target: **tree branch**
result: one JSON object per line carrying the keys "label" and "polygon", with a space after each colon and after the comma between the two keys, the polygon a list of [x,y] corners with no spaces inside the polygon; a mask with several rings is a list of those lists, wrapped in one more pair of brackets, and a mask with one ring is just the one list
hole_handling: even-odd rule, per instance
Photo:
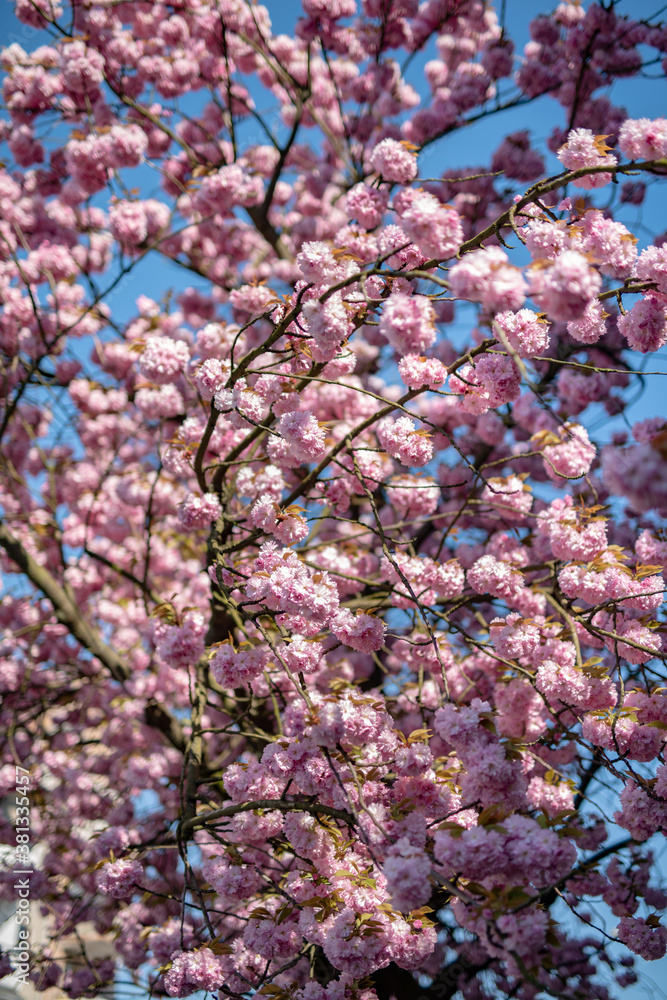
{"label": "tree branch", "polygon": [[182,833],[191,828],[204,826],[208,822],[229,816],[233,816],[241,812],[259,810],[275,810],[283,812],[299,811],[309,813],[313,815],[322,815],[341,820],[350,826],[354,825],[355,821],[353,816],[347,811],[320,804],[297,800],[277,799],[262,799],[254,801],[236,804],[223,808],[198,815],[185,821],[182,826]]}
{"label": "tree branch", "polygon": [[[117,683],[124,684],[132,675],[131,669],[122,657],[102,640],[63,588],[46,568],[40,565],[27,551],[20,540],[11,533],[4,522],[0,521],[0,546],[31,582],[52,604],[56,618],[84,648],[103,664]],[[180,750],[184,748],[184,739],[180,725],[167,709],[156,702],[150,702],[146,708],[144,721],[164,733],[172,744]]]}
{"label": "tree branch", "polygon": [[4,522],[0,521],[0,545],[11,559],[37,588],[51,601],[57,620],[68,628],[73,637],[108,669],[114,679],[120,683],[126,682],[131,675],[130,668],[120,656],[99,637],[61,586],[47,569],[40,565],[27,551],[19,539],[12,535]]}

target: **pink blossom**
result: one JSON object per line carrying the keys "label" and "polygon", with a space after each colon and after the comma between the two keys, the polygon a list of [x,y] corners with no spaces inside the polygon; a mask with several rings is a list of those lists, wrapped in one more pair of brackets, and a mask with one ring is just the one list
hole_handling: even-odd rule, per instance
{"label": "pink blossom", "polygon": [[202,867],[202,876],[209,884],[225,901],[225,906],[231,902],[243,900],[255,894],[261,886],[261,880],[258,873],[253,865],[243,863],[242,857],[237,853],[231,853],[227,856],[214,857],[205,862]]}
{"label": "pink blossom", "polygon": [[223,687],[228,689],[248,684],[254,677],[259,675],[266,667],[268,660],[268,653],[263,647],[244,647],[237,651],[230,645],[222,645],[214,653],[209,662],[210,668],[215,679]]}
{"label": "pink blossom", "polygon": [[659,292],[667,293],[667,247],[663,246],[650,246],[643,250],[638,259],[635,270],[636,276],[641,280],[655,283]]}
{"label": "pink blossom", "polygon": [[[543,158],[536,150],[531,147],[528,131],[518,131],[507,136],[494,153],[491,163],[491,171],[501,171],[509,178],[524,182],[533,181],[543,173],[545,164]],[[494,66],[495,70],[499,66]]]}
{"label": "pink blossom", "polygon": [[304,0],[304,11],[311,17],[325,16],[329,18],[336,19],[343,17],[351,17],[356,11],[356,4],[355,0],[325,0]]}
{"label": "pink blossom", "polygon": [[582,728],[582,737],[595,745],[626,755],[630,759],[645,762],[653,760],[658,756],[665,741],[664,736],[660,731],[639,724],[631,718],[621,715],[613,720],[606,716],[591,714],[584,718]]}
{"label": "pink blossom", "polygon": [[449,387],[452,392],[463,396],[463,406],[470,413],[484,413],[489,409],[517,399],[520,394],[521,375],[513,360],[505,355],[483,355],[472,364],[463,365],[449,380]]}
{"label": "pink blossom", "polygon": [[297,514],[282,510],[269,494],[262,494],[257,500],[251,511],[251,519],[255,526],[275,536],[285,545],[290,545],[303,539],[308,533],[308,528],[304,519]]}
{"label": "pink blossom", "polygon": [[[558,150],[558,157],[567,170],[574,171],[586,168],[604,166],[615,166],[617,162],[616,157],[608,153],[603,137],[595,136],[590,129],[578,128],[569,132],[567,143]],[[586,175],[573,179],[574,186],[586,189],[591,189],[604,186],[610,182],[612,175],[607,172],[599,172]]]}
{"label": "pink blossom", "polygon": [[388,138],[383,140],[374,148],[370,160],[371,168],[382,176],[383,180],[397,183],[402,185],[409,184],[417,175],[417,160],[415,155],[411,152],[406,144]]}
{"label": "pink blossom", "polygon": [[528,656],[537,650],[540,644],[540,632],[537,626],[523,621],[518,613],[510,613],[506,619],[493,619],[490,624],[490,638],[495,648],[501,656],[511,659]]}
{"label": "pink blossom", "polygon": [[17,0],[16,11],[17,16],[24,24],[39,28],[45,27],[47,23],[56,20],[62,16],[63,8],[52,0]]}
{"label": "pink blossom", "polygon": [[555,221],[539,218],[530,220],[526,225],[523,232],[525,244],[535,263],[547,260],[554,260],[569,244],[567,225],[564,221]]}
{"label": "pink blossom", "polygon": [[505,562],[501,562],[490,553],[479,558],[468,571],[467,576],[469,583],[477,593],[488,593],[493,596],[511,600],[515,600],[524,585],[522,574]]}
{"label": "pink blossom", "polygon": [[438,734],[454,747],[466,770],[460,789],[465,802],[480,802],[485,806],[502,801],[514,803],[514,808],[520,808],[525,799],[527,783],[516,761],[508,760],[493,728],[489,731],[488,724],[491,720],[490,705],[475,697],[470,705],[458,708],[454,705],[446,705],[436,713],[434,721]]}
{"label": "pink blossom", "polygon": [[431,864],[427,856],[424,852],[413,847],[406,838],[400,838],[392,848],[383,868],[393,905],[397,909],[405,913],[425,905],[430,898],[431,890],[429,879]]}
{"label": "pink blossom", "polygon": [[99,891],[114,898],[122,899],[131,895],[137,883],[141,881],[143,874],[143,869],[140,862],[125,858],[105,864],[99,871],[97,877],[97,884]]}
{"label": "pink blossom", "polygon": [[544,353],[549,344],[549,325],[529,309],[522,309],[515,313],[507,311],[498,314],[495,318],[494,327],[498,327],[510,345],[521,357],[528,358]]}
{"label": "pink blossom", "polygon": [[156,619],[152,627],[153,637],[157,653],[164,661],[177,668],[187,667],[195,663],[204,651],[204,643],[205,623],[203,614],[198,609],[189,609],[183,614],[181,624],[171,624],[167,621]]}
{"label": "pink blossom", "polygon": [[249,207],[261,201],[263,194],[263,183],[260,177],[251,175],[239,164],[231,164],[222,167],[215,173],[205,177],[193,201],[194,207],[203,214],[219,212],[227,215],[235,205]]}
{"label": "pink blossom", "polygon": [[[559,477],[574,479],[580,478],[588,473],[596,453],[595,447],[590,441],[586,430],[579,424],[566,423],[558,429],[557,433],[561,443],[551,443],[550,437],[546,439],[549,443],[541,449],[547,473],[552,480],[558,481]],[[538,447],[540,438],[538,434]]]}
{"label": "pink blossom", "polygon": [[588,254],[602,273],[620,279],[629,277],[633,272],[637,258],[636,239],[624,225],[606,217],[601,211],[593,210],[584,214],[584,231],[581,238],[581,249]]}
{"label": "pink blossom", "polygon": [[629,348],[644,353],[655,352],[667,344],[667,304],[662,295],[651,293],[638,300],[627,313],[618,317],[617,324],[619,330],[627,340]]}
{"label": "pink blossom", "polygon": [[607,533],[605,519],[601,517],[588,519],[583,514],[583,508],[577,510],[570,496],[562,499],[558,498],[552,502],[548,509],[538,515],[537,527],[539,532],[548,538],[552,553],[559,559],[572,559],[590,562],[607,547]]}
{"label": "pink blossom", "polygon": [[139,369],[142,376],[148,380],[157,384],[164,384],[175,381],[185,368],[190,360],[190,352],[186,343],[181,340],[175,340],[169,337],[151,336],[147,340],[139,360]]}
{"label": "pink blossom", "polygon": [[393,421],[389,418],[385,418],[378,424],[377,431],[378,441],[391,457],[396,459],[406,466],[419,467],[426,465],[431,459],[433,455],[433,444],[425,432],[421,432],[416,429],[413,421],[409,417],[403,416]]}
{"label": "pink blossom", "polygon": [[259,285],[243,285],[230,291],[229,301],[233,308],[234,319],[239,322],[245,322],[252,318],[258,318],[265,313],[271,311],[277,304],[276,295],[271,290]]}
{"label": "pink blossom", "polygon": [[[246,946],[252,951],[263,956],[264,960],[268,958],[284,959],[294,953],[301,940],[301,935],[295,920],[275,920],[272,912],[268,918],[251,918],[246,925],[243,935],[243,940]],[[278,901],[275,896],[268,904],[269,910],[278,911]]]}
{"label": "pink blossom", "polygon": [[422,920],[416,919],[409,922],[399,918],[389,923],[387,930],[390,954],[397,966],[404,969],[413,970],[421,968],[428,960],[435,948],[437,941],[437,936],[435,928],[431,926],[425,926]]}
{"label": "pink blossom", "polygon": [[644,529],[640,534],[635,546],[635,550],[640,561],[649,565],[662,565],[663,569],[667,570],[667,542],[655,536],[648,529]]}
{"label": "pink blossom", "polygon": [[382,916],[379,921],[383,929],[377,933],[362,935],[359,931],[355,934],[357,915],[352,908],[346,907],[335,918],[325,940],[324,947],[325,954],[332,964],[357,979],[367,975],[371,970],[379,968],[389,963],[389,957],[384,929],[388,921]]}
{"label": "pink blossom", "polygon": [[596,343],[607,332],[606,319],[608,315],[604,309],[604,305],[596,299],[589,303],[580,318],[567,323],[567,330],[571,337],[579,343],[588,344]]}
{"label": "pink blossom", "polygon": [[110,214],[110,227],[112,234],[124,247],[129,249],[140,246],[148,237],[148,225],[144,206],[142,202],[119,201],[113,205]]}
{"label": "pink blossom", "polygon": [[482,492],[480,499],[490,505],[501,519],[509,521],[524,521],[532,506],[533,499],[529,491],[525,490],[523,481],[516,476],[511,476],[506,478],[494,477],[487,480],[487,484]]}
{"label": "pink blossom", "polygon": [[346,210],[348,218],[357,220],[361,225],[370,230],[378,226],[382,220],[388,201],[386,192],[370,187],[366,184],[360,183],[351,188],[346,197]]}
{"label": "pink blossom", "polygon": [[286,648],[280,650],[282,658],[293,672],[313,673],[320,665],[324,649],[321,643],[307,639],[299,635],[292,635],[291,640]]}
{"label": "pink blossom", "polygon": [[441,204],[435,196],[426,192],[410,192],[411,196],[405,203],[401,203],[399,214],[402,226],[409,240],[415,243],[428,256],[445,260],[454,256],[463,240],[463,231],[458,213],[452,208]]}
{"label": "pink blossom", "polygon": [[399,354],[406,355],[417,353],[431,346],[436,339],[435,316],[430,300],[426,297],[419,295],[406,295],[399,292],[392,292],[384,305],[379,324],[379,330]]}
{"label": "pink blossom", "polygon": [[423,775],[431,767],[433,760],[433,754],[427,745],[419,742],[406,746],[400,747],[396,752],[394,765],[397,773],[404,775],[415,776]]}
{"label": "pink blossom", "polygon": [[[500,916],[495,922],[502,944],[502,948],[511,954],[526,956],[534,955],[543,948],[546,936],[548,924],[548,915],[542,910],[533,909],[530,913],[516,914],[512,913]],[[497,954],[499,950],[494,944],[490,949]]]}
{"label": "pink blossom", "polygon": [[99,84],[103,81],[105,62],[103,56],[94,48],[87,47],[83,41],[77,40],[63,46],[60,52],[60,67],[64,86],[75,93],[88,94],[94,97],[99,91]]}
{"label": "pink blossom", "polygon": [[503,38],[491,45],[482,53],[482,64],[488,75],[493,79],[498,79],[512,75],[514,43],[509,39]]}
{"label": "pink blossom", "polygon": [[617,495],[627,497],[634,509],[640,511],[665,508],[665,490],[667,486],[667,463],[658,447],[654,447],[650,442],[619,449],[609,445],[603,450],[602,459],[603,478],[608,488]]}
{"label": "pink blossom", "polygon": [[201,990],[214,991],[224,984],[227,974],[224,964],[209,947],[204,947],[197,951],[187,952],[176,952],[171,959],[171,966],[165,978],[165,987],[169,996],[180,997],[186,997]]}
{"label": "pink blossom", "polygon": [[418,267],[425,262],[426,258],[415,244],[411,243],[403,229],[397,225],[387,225],[378,236],[377,247],[380,254],[383,258],[390,254],[386,261],[392,268],[401,269],[409,269]]}
{"label": "pink blossom", "polygon": [[[283,414],[278,421],[276,429],[283,442],[270,441],[269,452],[273,458],[291,465],[298,465],[304,462],[316,461],[321,458],[325,451],[324,433],[313,414],[307,411],[296,411]],[[285,447],[283,451],[280,446],[281,442]]]}
{"label": "pink blossom", "polygon": [[439,386],[446,381],[448,374],[447,368],[436,358],[427,358],[409,354],[399,361],[398,369],[404,383],[410,388],[420,388],[426,385],[432,388]]}
{"label": "pink blossom", "polygon": [[441,494],[440,489],[432,478],[423,478],[407,475],[393,476],[386,488],[387,497],[394,508],[399,518],[408,519],[427,516],[436,510]]}
{"label": "pink blossom", "polygon": [[194,381],[200,393],[204,399],[209,400],[218,392],[223,388],[228,375],[228,369],[218,358],[209,358],[203,361],[203,362],[194,375]]}
{"label": "pink blossom", "polygon": [[147,420],[165,419],[177,416],[184,412],[184,400],[178,389],[173,384],[165,384],[152,387],[140,387],[135,394],[135,402],[138,408]]}
{"label": "pink blossom", "polygon": [[621,810],[614,814],[614,819],[617,824],[627,830],[635,840],[640,842],[645,841],[667,823],[667,805],[649,796],[639,784],[632,780],[627,782],[620,795]]}
{"label": "pink blossom", "polygon": [[331,748],[341,742],[356,746],[362,746],[378,739],[389,718],[372,697],[356,697],[357,692],[351,693],[345,692],[339,699],[326,698],[318,705],[317,718],[310,731],[311,737],[321,745]]}
{"label": "pink blossom", "polygon": [[508,257],[500,248],[493,247],[469,253],[451,268],[449,278],[454,294],[462,298],[481,303],[484,308],[490,312],[503,312],[520,309],[526,296],[526,284],[519,269],[510,264]]}
{"label": "pink blossom", "polygon": [[302,564],[294,551],[279,549],[274,542],[268,542],[260,547],[260,554],[255,562],[255,567],[246,585],[247,596],[253,601],[264,604],[272,610],[279,610],[288,614],[301,615],[304,621],[322,622],[331,620],[339,605],[335,584],[327,573],[315,572]]}
{"label": "pink blossom", "polygon": [[185,499],[179,507],[178,514],[179,519],[186,528],[193,529],[208,528],[212,522],[216,521],[223,511],[217,495],[208,493],[202,496],[193,493]]}
{"label": "pink blossom", "polygon": [[464,582],[464,575],[461,565],[455,560],[451,560],[446,563],[441,563],[426,557],[410,557],[398,551],[390,558],[384,555],[381,565],[383,575],[388,581],[398,585],[395,598],[397,607],[412,607],[414,603],[413,595],[425,605],[435,603],[438,598],[446,600],[452,599],[460,592]]}
{"label": "pink blossom", "polygon": [[[608,631],[614,631],[619,637],[631,640],[632,645],[609,636],[605,638],[605,645],[613,651],[618,650],[618,654],[631,663],[641,664],[651,660],[652,656],[662,651],[662,644],[660,636],[644,625],[634,619],[626,619],[622,618],[617,619],[615,628],[612,622],[605,622]],[[598,618],[597,624],[602,624]],[[662,593],[661,589],[658,594]]]}
{"label": "pink blossom", "polygon": [[109,166],[114,168],[135,167],[139,165],[145,152],[148,142],[146,134],[138,125],[131,124],[126,126],[114,125],[109,132],[103,135],[100,140],[103,155],[108,158]]}
{"label": "pink blossom", "polygon": [[330,247],[325,242],[310,242],[304,244],[296,260],[297,265],[306,280],[317,283],[323,283],[333,278],[336,273],[338,266]]}
{"label": "pink blossom", "polygon": [[537,689],[554,705],[560,702],[584,710],[605,709],[615,704],[616,692],[611,680],[607,677],[601,678],[589,676],[579,671],[573,666],[562,666],[551,660],[545,660],[538,670],[536,678]]}
{"label": "pink blossom", "polygon": [[316,345],[313,356],[322,361],[329,360],[337,354],[341,344],[350,336],[355,326],[341,294],[335,291],[324,303],[314,300],[306,302],[303,312],[304,318],[308,325],[308,332],[313,338]]}
{"label": "pink blossom", "polygon": [[651,924],[641,917],[623,916],[617,930],[618,939],[634,952],[640,955],[644,960],[653,961],[662,958],[667,950],[667,929],[659,923]]}
{"label": "pink blossom", "polygon": [[548,782],[540,777],[532,777],[529,783],[527,794],[527,802],[531,808],[542,811],[552,817],[563,811],[573,809],[574,803],[574,793],[566,782]]}
{"label": "pink blossom", "polygon": [[584,255],[574,250],[564,250],[555,259],[550,267],[534,267],[530,272],[529,293],[552,320],[567,322],[579,319],[584,313],[587,307],[600,291],[601,281],[599,274],[589,263]]}
{"label": "pink blossom", "polygon": [[346,609],[341,609],[333,618],[331,624],[332,631],[344,644],[354,649],[367,653],[377,650],[383,645],[386,626],[382,620],[366,613],[354,615]]}
{"label": "pink blossom", "polygon": [[630,160],[644,159],[649,160],[663,158],[667,153],[667,119],[660,118],[653,120],[646,118],[627,119],[620,128],[618,139],[619,148]]}

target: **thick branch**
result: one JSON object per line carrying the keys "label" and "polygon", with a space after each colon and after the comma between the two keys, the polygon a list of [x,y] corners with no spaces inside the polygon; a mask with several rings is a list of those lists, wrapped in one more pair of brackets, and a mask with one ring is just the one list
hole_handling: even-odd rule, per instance
{"label": "thick branch", "polygon": [[262,208],[253,206],[248,208],[246,211],[259,233],[273,249],[279,258],[285,260],[292,260],[291,256],[284,244],[280,235],[265,215]]}
{"label": "thick branch", "polygon": [[121,657],[99,637],[63,588],[54,578],[49,571],[39,564],[27,551],[19,539],[12,535],[4,523],[0,521],[0,544],[10,558],[28,578],[49,600],[53,606],[57,620],[66,627],[82,646],[95,656],[109,671],[114,679],[121,683],[129,679],[131,672],[129,667]]}
{"label": "thick branch", "polygon": [[263,799],[249,802],[237,804],[198,815],[184,822],[182,828],[183,832],[192,827],[200,827],[214,820],[235,815],[241,812],[252,811],[260,809],[287,812],[297,811],[309,813],[313,815],[322,815],[341,820],[351,826],[355,823],[354,817],[347,811],[324,805],[297,800],[277,799]]}
{"label": "thick branch", "polygon": [[[122,684],[131,677],[130,667],[116,651],[102,640],[63,588],[46,568],[40,565],[27,551],[19,539],[12,534],[4,523],[0,520],[0,545],[11,559],[38,590],[42,592],[52,604],[57,620],[64,625],[75,639],[104,665],[115,680]],[[167,710],[156,702],[152,702],[146,707],[145,718],[146,723],[162,731],[174,746],[182,750],[184,741],[180,725]]]}
{"label": "thick branch", "polygon": [[[629,164],[594,166],[568,171],[554,177],[538,182],[528,189],[525,195],[497,218],[494,222],[462,244],[459,250],[459,256],[479,248],[485,240],[499,233],[500,229],[509,225],[511,220],[525,207],[534,202],[536,198],[565,186],[572,181],[581,177],[600,173],[625,174],[633,174],[643,170],[652,173],[667,169],[667,160],[660,159],[653,161],[641,161]],[[429,268],[440,261],[434,260],[424,263],[421,268]]]}

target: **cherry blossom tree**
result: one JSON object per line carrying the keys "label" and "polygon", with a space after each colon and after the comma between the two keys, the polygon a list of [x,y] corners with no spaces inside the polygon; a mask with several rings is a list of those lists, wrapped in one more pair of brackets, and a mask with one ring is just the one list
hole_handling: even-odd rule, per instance
{"label": "cherry blossom tree", "polygon": [[[667,338],[667,236],[659,236],[659,186],[667,176],[667,122],[615,104],[628,77],[667,71],[667,25],[633,18],[617,2],[563,3],[530,21],[530,41],[517,52],[498,8],[468,0],[306,0],[289,36],[273,32],[270,8],[241,0],[16,0],[13,40],[2,52],[5,160],[0,171],[1,563],[1,793],[18,806],[3,822],[3,842],[13,848],[0,882],[3,899],[14,900],[17,863],[30,870],[30,897],[46,918],[47,934],[30,940],[30,978],[40,991],[58,984],[70,998],[95,996],[116,981],[151,995],[314,1000],[609,998],[636,980],[633,952],[650,961],[666,954],[665,894],[648,841],[667,827],[665,625],[660,616],[667,551],[667,418],[627,419],[626,410],[664,361]],[[551,132],[540,150],[526,131],[510,131],[482,162],[443,171],[440,150],[465,149],[467,127],[536,101]],[[114,942],[115,959],[93,957],[83,925]],[[128,317],[121,313],[133,275],[141,282]],[[79,942],[65,964],[60,946],[66,937]]]}

